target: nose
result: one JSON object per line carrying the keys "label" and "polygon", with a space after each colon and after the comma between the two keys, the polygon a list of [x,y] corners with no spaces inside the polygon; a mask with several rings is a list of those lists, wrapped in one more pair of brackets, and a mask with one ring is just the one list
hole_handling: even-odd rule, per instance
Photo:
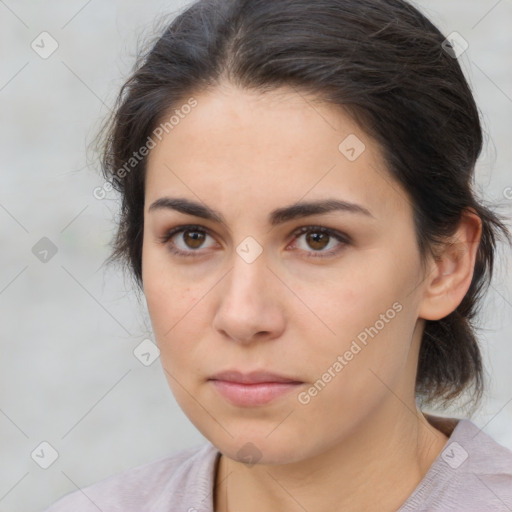
{"label": "nose", "polygon": [[284,306],[283,285],[267,265],[266,259],[262,253],[257,259],[249,263],[238,255],[234,256],[234,265],[217,290],[219,299],[212,326],[227,339],[247,344],[259,339],[271,339],[279,337],[284,330],[286,317]]}

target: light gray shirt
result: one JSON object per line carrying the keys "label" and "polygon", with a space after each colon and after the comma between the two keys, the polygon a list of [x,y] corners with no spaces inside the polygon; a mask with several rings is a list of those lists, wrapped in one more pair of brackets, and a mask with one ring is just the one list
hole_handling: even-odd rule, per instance
{"label": "light gray shirt", "polygon": [[[458,512],[512,512],[512,452],[495,441],[468,419],[443,418],[426,415],[431,423],[445,433],[450,439],[413,492],[396,512]],[[209,442],[202,445],[180,451],[159,460],[130,469],[66,495],[43,512],[214,512],[213,492],[217,463],[221,453]]]}

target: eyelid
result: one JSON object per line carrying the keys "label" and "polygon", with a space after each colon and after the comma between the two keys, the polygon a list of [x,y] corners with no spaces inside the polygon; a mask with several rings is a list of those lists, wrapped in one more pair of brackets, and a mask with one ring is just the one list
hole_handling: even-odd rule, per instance
{"label": "eyelid", "polygon": [[[192,224],[188,224],[186,225],[180,225],[165,231],[163,235],[158,237],[158,241],[164,245],[168,245],[170,239],[174,236],[183,232],[188,231],[197,231],[205,234],[213,238],[209,231],[209,229],[203,226]],[[184,251],[175,247],[169,247],[169,250],[174,254],[180,256],[189,257],[197,257],[202,256],[200,250],[192,251],[194,250]]]}
{"label": "eyelid", "polygon": [[291,234],[291,236],[296,236],[310,231],[315,232],[315,231],[320,232],[326,233],[339,240],[348,243],[352,242],[350,236],[345,233],[332,228],[325,226],[317,225],[311,224],[313,225],[305,225],[295,229]]}
{"label": "eyelid", "polygon": [[350,236],[335,229],[324,226],[316,225],[306,225],[298,228],[292,232],[291,236],[294,236],[292,243],[294,243],[302,234],[310,232],[317,232],[326,234],[330,237],[336,239],[342,246],[326,251],[305,251],[306,257],[321,258],[326,258],[337,255],[344,247],[344,246],[352,244],[352,240]]}
{"label": "eyelid", "polygon": [[180,225],[169,229],[165,231],[163,235],[157,237],[160,243],[166,243],[174,235],[180,232],[189,230],[191,231],[195,230],[206,233],[206,234],[210,234],[208,228],[198,225],[190,224],[185,225]]}
{"label": "eyelid", "polygon": [[[324,233],[337,240],[343,246],[352,244],[352,240],[350,236],[333,228],[317,225],[303,225],[291,232],[289,236],[293,237],[292,244],[303,234],[310,232],[317,232]],[[158,237],[159,242],[166,245],[173,236],[186,231],[197,231],[214,238],[209,229],[204,226],[192,224],[177,226],[166,231],[163,235]],[[326,258],[337,254],[344,247],[340,247],[326,251],[301,251],[306,253],[308,257]],[[201,249],[185,251],[174,247],[169,250],[176,255],[187,257],[187,256],[196,257],[202,256]]]}

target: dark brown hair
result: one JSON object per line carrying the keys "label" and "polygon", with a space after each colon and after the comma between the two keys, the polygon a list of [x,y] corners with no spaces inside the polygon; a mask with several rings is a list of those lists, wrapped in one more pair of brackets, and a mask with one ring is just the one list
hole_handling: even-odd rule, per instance
{"label": "dark brown hair", "polygon": [[201,0],[191,5],[172,21],[149,48],[140,54],[132,74],[121,89],[112,115],[104,126],[102,140],[102,165],[104,177],[121,193],[121,209],[118,230],[110,260],[125,262],[141,288],[144,191],[146,158],[142,158],[129,172],[118,172],[146,142],[158,125],[190,95],[214,88],[224,79],[242,88],[265,92],[285,85],[343,107],[380,146],[389,173],[406,191],[413,206],[416,235],[423,262],[428,254],[434,255],[436,246],[454,233],[464,212],[471,209],[482,219],[483,229],[471,286],[457,309],[441,320],[426,322],[420,350],[415,394],[421,404],[446,406],[472,385],[474,393],[472,401],[477,406],[483,393],[483,368],[473,322],[482,294],[491,281],[497,240],[501,233],[510,242],[510,233],[501,218],[476,199],[473,189],[474,168],[482,147],[482,132],[477,107],[457,59],[450,52],[440,31],[412,5],[402,0]]}

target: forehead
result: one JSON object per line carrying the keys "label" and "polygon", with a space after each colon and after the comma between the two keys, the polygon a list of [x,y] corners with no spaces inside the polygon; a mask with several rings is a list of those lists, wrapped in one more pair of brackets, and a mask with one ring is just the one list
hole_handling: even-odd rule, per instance
{"label": "forehead", "polygon": [[216,202],[227,208],[231,205],[246,209],[271,206],[277,207],[304,199],[312,200],[336,196],[343,200],[366,205],[378,214],[387,215],[400,208],[406,214],[408,200],[400,186],[387,172],[378,145],[352,119],[342,108],[288,88],[262,93],[244,90],[229,86],[222,87],[193,96],[198,104],[185,115],[180,116],[179,122],[166,132],[149,154],[146,181],[146,207],[166,193],[174,196],[178,193],[193,199],[214,197]]}

